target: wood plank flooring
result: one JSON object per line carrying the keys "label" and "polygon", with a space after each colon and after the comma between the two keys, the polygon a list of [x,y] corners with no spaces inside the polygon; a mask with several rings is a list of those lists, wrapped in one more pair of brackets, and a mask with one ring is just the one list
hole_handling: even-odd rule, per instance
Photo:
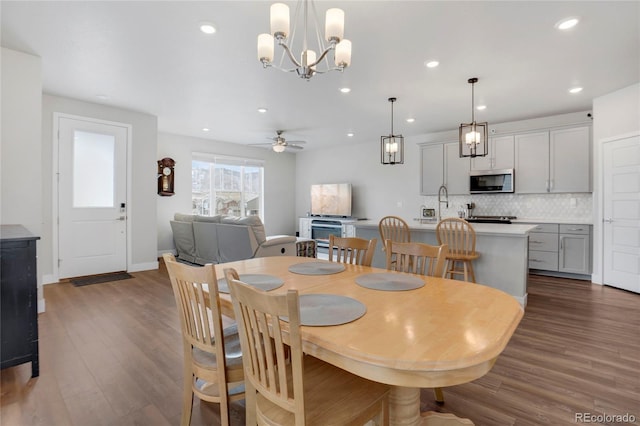
{"label": "wood plank flooring", "polygon": [[[30,363],[1,371],[0,424],[8,426],[178,425],[181,412],[181,353],[180,330],[173,296],[165,269],[135,273],[133,279],[79,287],[64,283],[44,286],[47,313],[39,315],[41,376],[30,380]],[[616,415],[628,413],[636,418],[631,424],[640,425],[640,295],[579,281],[531,275],[529,279],[529,303],[524,317],[514,336],[490,373],[472,383],[444,389],[446,403],[442,406],[435,405],[431,389],[422,391],[422,409],[449,412],[472,419],[476,425],[576,425],[576,413]],[[218,406],[195,400],[192,425],[220,425]],[[244,425],[244,404],[240,402],[232,405],[232,425]],[[608,420],[589,424],[623,424]]]}

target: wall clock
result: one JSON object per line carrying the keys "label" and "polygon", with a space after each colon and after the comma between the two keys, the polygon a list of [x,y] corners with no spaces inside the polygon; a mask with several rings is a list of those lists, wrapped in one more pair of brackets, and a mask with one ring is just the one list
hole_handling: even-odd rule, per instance
{"label": "wall clock", "polygon": [[158,194],[162,196],[170,196],[174,195],[174,173],[175,161],[172,159],[167,157],[157,161],[158,167],[157,176],[158,182],[157,186],[158,190]]}

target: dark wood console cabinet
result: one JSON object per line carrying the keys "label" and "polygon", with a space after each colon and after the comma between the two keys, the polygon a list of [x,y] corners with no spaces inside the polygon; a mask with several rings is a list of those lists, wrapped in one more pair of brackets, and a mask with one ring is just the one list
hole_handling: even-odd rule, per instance
{"label": "dark wood console cabinet", "polygon": [[37,281],[36,242],[39,238],[20,225],[0,225],[0,302],[1,306],[0,355],[2,369],[28,362],[32,362],[32,377],[37,377],[39,373],[37,299]]}

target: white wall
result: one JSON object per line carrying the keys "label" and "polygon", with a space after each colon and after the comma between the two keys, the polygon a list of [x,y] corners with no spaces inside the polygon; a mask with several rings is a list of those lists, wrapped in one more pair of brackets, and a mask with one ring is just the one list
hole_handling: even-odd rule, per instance
{"label": "white wall", "polygon": [[21,224],[34,234],[43,238],[36,243],[38,259],[38,306],[41,312],[44,307],[42,292],[42,259],[43,247],[47,242],[43,236],[42,165],[43,160],[41,142],[42,65],[41,58],[7,49],[2,47],[1,56],[1,107],[0,168],[0,224]]}
{"label": "white wall", "polygon": [[43,156],[41,175],[44,187],[43,196],[44,216],[43,237],[43,271],[46,276],[45,282],[56,282],[58,277],[54,276],[52,238],[54,217],[52,212],[53,194],[52,188],[53,170],[52,157],[53,137],[53,114],[56,112],[128,124],[132,125],[132,158],[128,160],[132,163],[131,190],[132,205],[128,206],[128,218],[131,222],[131,264],[127,266],[129,271],[149,270],[157,268],[157,230],[154,219],[157,215],[156,194],[156,186],[157,117],[148,114],[46,94],[42,98],[42,133],[40,137]]}
{"label": "white wall", "polygon": [[594,99],[593,106],[594,124],[593,128],[594,188],[593,198],[594,210],[594,241],[592,282],[602,283],[603,244],[602,225],[603,202],[602,198],[603,184],[602,157],[603,141],[622,136],[633,134],[640,134],[640,83],[638,83],[609,94]]}
{"label": "white wall", "polygon": [[264,171],[265,209],[263,221],[267,235],[287,234],[293,236],[297,226],[294,208],[295,204],[296,166],[294,155],[287,153],[277,154],[271,150],[172,134],[160,133],[158,137],[157,160],[168,157],[176,161],[175,172],[175,195],[162,197],[157,195],[157,220],[158,238],[157,245],[158,255],[174,250],[172,234],[169,222],[175,213],[190,213],[192,208],[191,195],[191,161],[193,152],[213,154],[264,160]]}

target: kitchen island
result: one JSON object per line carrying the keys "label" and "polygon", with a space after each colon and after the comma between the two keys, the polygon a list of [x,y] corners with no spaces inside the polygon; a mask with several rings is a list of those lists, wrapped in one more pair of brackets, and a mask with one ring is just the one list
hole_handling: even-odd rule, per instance
{"label": "kitchen island", "polygon": [[[487,224],[473,223],[473,227],[476,232],[476,251],[481,255],[474,263],[474,269],[477,283],[486,285],[503,291],[513,296],[524,307],[527,301],[528,251],[528,234],[536,225],[514,224]],[[367,220],[355,222],[356,232],[357,237],[369,239],[377,238],[378,242],[374,256],[372,266],[382,268],[386,267],[386,258],[382,248],[383,244],[378,231],[378,221]],[[435,232],[436,222],[407,221],[411,232],[411,241],[437,245],[437,240]]]}

